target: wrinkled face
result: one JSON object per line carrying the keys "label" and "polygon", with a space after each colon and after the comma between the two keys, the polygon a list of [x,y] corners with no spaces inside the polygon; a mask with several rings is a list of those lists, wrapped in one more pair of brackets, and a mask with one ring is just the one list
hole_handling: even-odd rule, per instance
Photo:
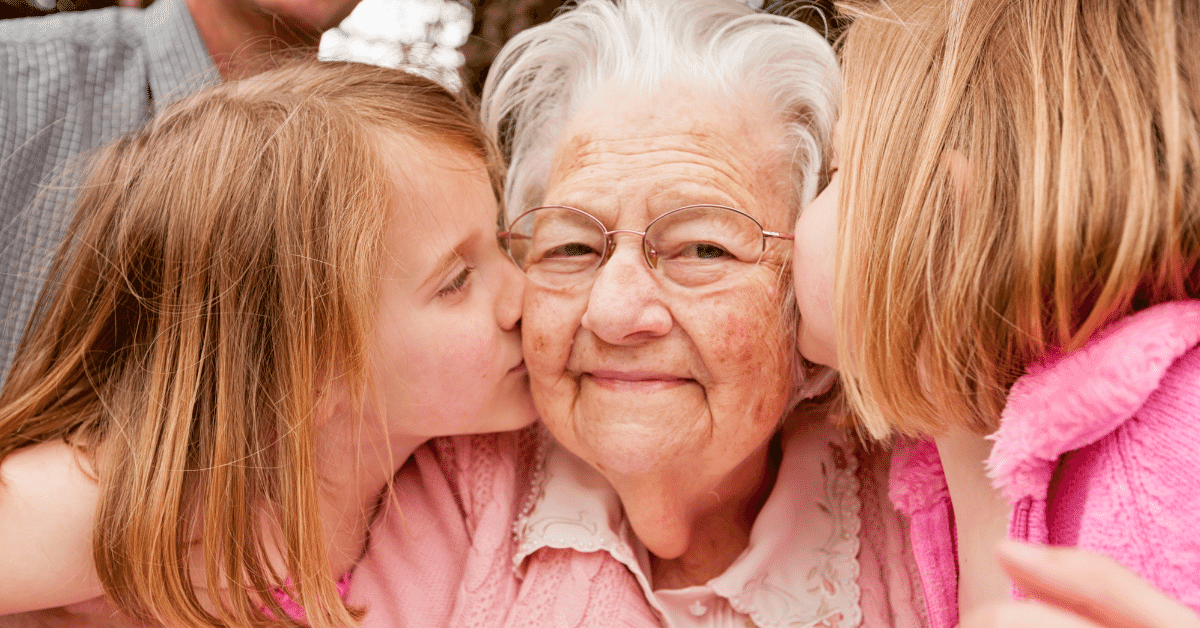
{"label": "wrinkled face", "polygon": [[482,161],[452,148],[423,146],[399,137],[383,155],[393,164],[393,216],[385,238],[376,339],[372,353],[372,367],[382,412],[395,432],[420,437],[511,430],[535,421],[521,349],[519,325],[524,278],[500,247],[495,235],[498,208]]}
{"label": "wrinkled face", "polygon": [[[528,283],[523,324],[526,356],[536,405],[546,425],[567,448],[606,474],[638,474],[670,469],[702,468],[707,472],[733,469],[770,437],[784,413],[792,380],[793,339],[782,318],[780,279],[790,252],[785,240],[769,239],[762,261],[733,283],[714,288],[681,288],[664,280],[646,265],[637,235],[616,234],[614,252],[589,285],[568,289],[551,289]],[[663,91],[650,100],[609,88],[578,112],[557,150],[544,204],[568,205],[595,215],[609,229],[644,230],[650,221],[673,208],[702,203],[723,205],[747,211],[769,230],[786,231],[794,202],[781,145],[782,125],[760,114],[765,108],[682,89]]]}
{"label": "wrinkled face", "polygon": [[837,368],[836,341],[832,303],[837,231],[837,209],[841,178],[836,171],[828,185],[801,213],[795,225],[794,251],[792,256],[796,298],[801,315],[797,335],[798,348],[804,357],[815,363]]}

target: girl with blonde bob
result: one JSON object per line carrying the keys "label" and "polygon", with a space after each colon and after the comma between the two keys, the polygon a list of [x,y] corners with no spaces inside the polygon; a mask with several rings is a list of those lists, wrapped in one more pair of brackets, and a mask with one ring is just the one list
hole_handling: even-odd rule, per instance
{"label": "girl with blonde bob", "polygon": [[0,624],[223,626],[352,626],[363,612],[344,603],[347,573],[363,551],[368,524],[397,469],[419,445],[435,435],[514,429],[534,420],[517,329],[523,280],[494,239],[500,178],[494,153],[465,102],[430,81],[405,72],[354,64],[309,62],[209,89],[164,109],[142,130],[103,149],[78,196],[76,220],[53,266],[51,278],[0,398],[0,615]]}
{"label": "girl with blonde bob", "polygon": [[[1062,612],[1039,605],[1005,606],[1010,583],[992,562],[993,545],[1005,536],[1037,545],[1070,545],[1107,555],[1189,607],[1200,608],[1200,5],[1186,0],[988,0],[845,2],[854,20],[842,47],[845,76],[837,177],[799,221],[797,235],[819,244],[836,226],[836,274],[830,245],[824,260],[797,242],[797,277],[832,277],[833,300],[809,299],[800,347],[810,357],[840,369],[849,401],[864,430],[882,440],[897,435],[932,438],[914,448],[904,447],[893,468],[892,498],[911,518],[932,626],[953,626],[966,613],[998,601],[1012,625],[1052,625],[1051,614]],[[1161,594],[1137,608],[1154,611],[1138,620],[1132,601],[1143,597],[1107,583],[1136,580],[1089,554],[1050,552],[1012,543],[1003,551],[1008,572],[1030,594],[1076,613],[1052,617],[1063,625],[1197,625],[1196,617],[1180,604],[1163,605]]]}

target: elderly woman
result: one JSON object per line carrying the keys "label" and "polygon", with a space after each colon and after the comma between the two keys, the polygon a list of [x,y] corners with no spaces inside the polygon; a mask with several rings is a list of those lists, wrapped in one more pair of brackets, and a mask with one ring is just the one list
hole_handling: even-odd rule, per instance
{"label": "elderly woman", "polygon": [[[797,355],[788,227],[821,187],[841,83],[833,54],[822,36],[796,21],[755,12],[736,0],[585,0],[579,6],[515,37],[499,55],[485,90],[483,119],[509,158],[507,227],[500,235],[527,278],[523,342],[535,403],[553,440],[499,439],[488,448],[465,442],[442,443],[397,482],[423,485],[433,498],[403,502],[384,516],[358,573],[360,601],[391,600],[391,608],[431,608],[422,618],[459,625],[858,626],[920,626],[925,615],[903,522],[887,503],[884,456],[865,453],[821,404],[797,401],[830,386],[828,373],[811,372]],[[398,582],[445,562],[418,593]],[[402,624],[376,601],[366,623]],[[516,538],[493,531],[516,516]]]}
{"label": "elderly woman", "polygon": [[[518,523],[518,565],[544,547],[608,553],[634,573],[649,603],[668,625],[857,625],[863,616],[863,587],[873,599],[884,592],[878,557],[898,557],[905,541],[879,503],[877,465],[863,456],[822,405],[795,405],[804,390],[820,386],[797,358],[787,230],[820,186],[841,84],[834,57],[821,35],[794,21],[756,13],[735,1],[602,1],[589,2],[515,38],[498,58],[485,90],[484,121],[510,157],[508,185],[508,251],[529,277],[523,322],[525,357],[537,408],[555,441],[545,453],[538,490]],[[914,620],[912,597],[892,611]]]}

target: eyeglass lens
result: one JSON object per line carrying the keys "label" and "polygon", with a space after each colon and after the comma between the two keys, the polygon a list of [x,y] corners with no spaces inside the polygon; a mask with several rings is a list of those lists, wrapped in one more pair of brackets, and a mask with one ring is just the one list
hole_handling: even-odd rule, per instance
{"label": "eyeglass lens", "polygon": [[[648,264],[671,282],[684,287],[697,287],[719,283],[737,277],[758,263],[764,251],[764,232],[752,217],[732,209],[716,206],[691,206],[663,214],[649,225],[643,240],[643,253]],[[610,248],[614,244],[604,225],[587,213],[569,207],[542,207],[523,214],[510,227],[507,246],[515,263],[534,281],[549,287],[569,287],[589,281],[611,253]]]}

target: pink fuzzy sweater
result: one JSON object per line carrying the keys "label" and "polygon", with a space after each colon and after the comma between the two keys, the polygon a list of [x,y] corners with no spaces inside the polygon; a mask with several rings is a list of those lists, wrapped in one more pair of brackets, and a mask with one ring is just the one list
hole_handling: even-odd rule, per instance
{"label": "pink fuzzy sweater", "polygon": [[[1083,547],[1112,557],[1178,600],[1200,611],[1200,301],[1182,301],[1157,305],[1110,325],[1079,350],[1034,364],[1012,387],[987,467],[994,484],[1013,505],[1009,529],[1011,538],[1040,543]],[[892,469],[890,496],[897,507],[910,516],[912,543],[926,594],[931,627],[950,628],[957,624],[957,570],[953,512],[935,445],[929,441],[898,448]]]}
{"label": "pink fuzzy sweater", "polygon": [[[630,571],[608,553],[540,548],[526,560],[524,578],[519,578],[512,564],[516,549],[512,526],[529,495],[538,435],[530,428],[518,433],[438,439],[420,448],[395,478],[395,492],[372,527],[369,550],[356,567],[348,601],[367,609],[363,627],[403,628],[407,626],[468,628],[482,626],[578,628],[659,627],[659,622]],[[862,626],[874,628],[920,628],[924,623],[920,585],[910,554],[906,520],[889,505],[886,494],[889,457],[883,451],[860,464],[861,542],[858,559]]]}

